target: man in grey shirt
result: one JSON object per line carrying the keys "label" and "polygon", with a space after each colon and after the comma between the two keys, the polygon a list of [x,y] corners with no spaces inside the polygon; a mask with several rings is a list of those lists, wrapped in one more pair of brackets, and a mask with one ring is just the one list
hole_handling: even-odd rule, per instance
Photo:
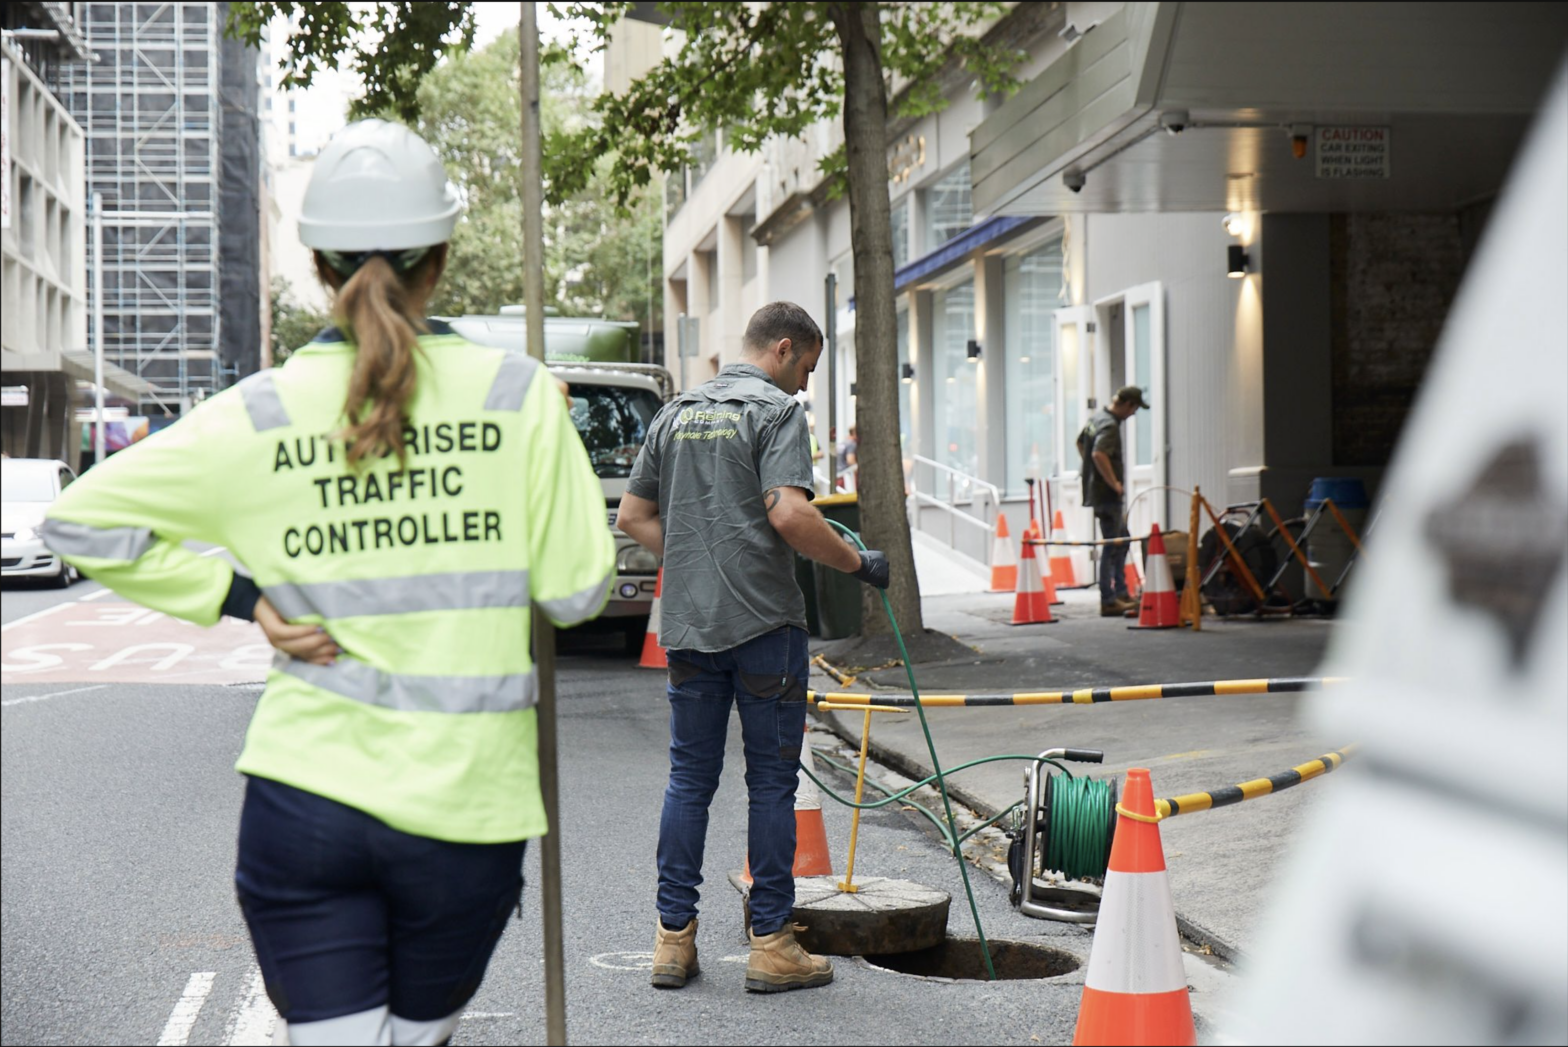
{"label": "man in grey shirt", "polygon": [[828,984],[834,975],[828,960],[808,954],[793,939],[795,827],[794,796],[805,721],[808,660],[804,598],[795,580],[793,550],[881,588],[888,587],[889,567],[882,552],[860,552],[835,532],[811,503],[813,479],[808,426],[794,394],[804,389],[822,351],[822,333],[798,305],[780,301],[760,308],[747,325],[743,362],[726,366],[714,379],[673,399],[654,419],[617,514],[620,529],[665,560],[659,643],[668,649],[671,715],[670,774],[661,819],[653,986],[677,988],[699,972],[694,939],[709,806],[719,783],[732,701],[740,710],[749,797],[751,947],[745,985],[750,991],[773,992]]}

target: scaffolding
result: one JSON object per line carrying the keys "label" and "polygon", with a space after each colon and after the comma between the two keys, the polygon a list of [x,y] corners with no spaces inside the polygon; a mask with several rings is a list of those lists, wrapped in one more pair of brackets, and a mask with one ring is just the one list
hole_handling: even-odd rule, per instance
{"label": "scaffolding", "polygon": [[204,3],[78,3],[79,28],[98,61],[63,66],[57,91],[86,133],[86,191],[104,194],[103,309],[106,359],[138,375],[155,388],[160,399],[188,406],[226,384],[219,362],[220,306],[219,206],[215,177],[219,167],[222,127],[220,92],[223,5]]}

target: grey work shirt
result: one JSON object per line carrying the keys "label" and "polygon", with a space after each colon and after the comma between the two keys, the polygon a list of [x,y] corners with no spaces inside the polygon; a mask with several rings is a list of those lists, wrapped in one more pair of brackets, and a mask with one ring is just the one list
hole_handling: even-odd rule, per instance
{"label": "grey work shirt", "polygon": [[1106,407],[1100,407],[1089,421],[1095,433],[1088,460],[1084,463],[1086,484],[1086,503],[1092,506],[1119,505],[1122,499],[1104,480],[1093,460],[1094,452],[1104,453],[1109,459],[1113,474],[1119,483],[1124,480],[1123,447],[1121,437],[1121,423]]}
{"label": "grey work shirt", "polygon": [[714,379],[675,398],[656,415],[627,483],[628,493],[658,503],[664,538],[664,570],[659,641],[664,648],[723,652],[786,624],[806,628],[805,600],[795,578],[794,552],[768,521],[763,493],[784,485],[814,491],[810,439],[803,408],[756,366],[742,363],[725,366]]}

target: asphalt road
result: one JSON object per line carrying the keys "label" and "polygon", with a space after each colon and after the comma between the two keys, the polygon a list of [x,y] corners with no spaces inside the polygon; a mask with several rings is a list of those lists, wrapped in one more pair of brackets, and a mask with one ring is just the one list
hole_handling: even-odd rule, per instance
{"label": "asphalt road", "polygon": [[[81,667],[77,681],[33,682],[8,673],[3,708],[3,932],[0,936],[0,1040],[7,1044],[266,1043],[274,1016],[257,986],[253,956],[230,885],[243,780],[231,769],[260,688],[242,683],[141,682],[150,666],[132,659]],[[566,967],[570,1040],[582,1043],[1068,1043],[1081,991],[1082,971],[1043,981],[932,981],[889,972],[855,959],[840,960],[832,987],[769,997],[743,993],[744,941],[739,898],[725,879],[744,857],[745,810],[738,728],[733,731],[728,773],[713,808],[700,946],[705,973],[681,992],[653,990],[646,969],[652,946],[655,836],[665,774],[666,718],[660,673],[639,669],[619,651],[619,634],[564,638],[558,677],[562,771]],[[537,849],[530,851],[524,915],[510,925],[455,1043],[544,1042]],[[863,820],[856,875],[909,878],[954,894],[949,934],[973,934],[956,865],[907,815],[881,811]],[[87,582],[63,592],[7,586],[3,602],[8,667],[23,629],[48,639],[46,624],[118,602]],[[1089,932],[1020,917],[1009,908],[1003,883],[971,870],[987,936],[1050,944],[1088,959]],[[837,872],[841,872],[850,817],[831,803],[824,814]]]}

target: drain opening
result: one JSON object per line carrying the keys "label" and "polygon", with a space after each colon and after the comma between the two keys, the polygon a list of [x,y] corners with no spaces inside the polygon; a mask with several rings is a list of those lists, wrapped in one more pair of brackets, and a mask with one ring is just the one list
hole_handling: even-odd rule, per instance
{"label": "drain opening", "polygon": [[[989,980],[984,959],[977,939],[949,937],[936,946],[912,952],[864,956],[865,961],[875,967],[913,976],[965,980]],[[1053,947],[1012,940],[989,939],[992,963],[999,980],[1024,980],[1053,978],[1072,973],[1081,967],[1081,961],[1071,953]]]}

